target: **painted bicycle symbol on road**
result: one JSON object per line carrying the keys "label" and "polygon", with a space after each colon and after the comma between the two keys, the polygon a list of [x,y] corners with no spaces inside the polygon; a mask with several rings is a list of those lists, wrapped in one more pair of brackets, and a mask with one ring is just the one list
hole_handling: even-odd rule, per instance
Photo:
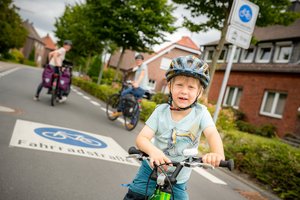
{"label": "painted bicycle symbol on road", "polygon": [[100,140],[96,138],[86,134],[79,132],[66,129],[54,128],[50,128],[44,127],[46,128],[40,128],[34,129],[34,132],[39,135],[45,138],[58,142],[82,147],[95,148],[106,148],[107,144]]}

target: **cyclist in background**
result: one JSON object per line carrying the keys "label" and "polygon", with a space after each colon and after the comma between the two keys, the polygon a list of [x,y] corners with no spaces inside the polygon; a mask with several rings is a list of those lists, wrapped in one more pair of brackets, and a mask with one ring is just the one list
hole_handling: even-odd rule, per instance
{"label": "cyclist in background", "polygon": [[[49,64],[50,66],[54,71],[54,73],[59,73],[59,68],[62,67],[63,60],[65,59],[66,52],[67,52],[71,49],[72,45],[72,41],[68,40],[65,40],[62,47],[49,53],[48,58],[50,60]],[[36,93],[33,99],[37,101],[38,99],[39,101],[39,95],[43,87],[43,80],[38,86]],[[62,102],[66,100],[66,97],[62,98],[63,97],[58,97],[61,98],[60,101],[61,102]]]}
{"label": "cyclist in background", "polygon": [[[143,62],[144,58],[143,55],[139,54],[135,56],[135,61],[136,65],[133,69],[133,70],[135,73],[134,79],[132,83],[132,87],[130,87],[122,92],[121,95],[121,97],[125,96],[127,94],[133,94],[137,99],[142,98],[146,91],[148,86],[148,68],[146,64],[144,63]],[[122,106],[120,103],[117,110],[118,111],[111,114],[112,117],[117,117],[122,115]]]}
{"label": "cyclist in background", "polygon": [[[150,196],[154,193],[156,182],[151,179],[148,188],[148,193],[145,195],[148,179],[152,171],[153,166],[171,162],[179,162],[186,159],[183,154],[183,149],[198,148],[201,134],[204,133],[210,147],[211,153],[203,154],[203,162],[214,166],[218,166],[221,160],[225,160],[222,140],[218,132],[210,114],[205,106],[198,103],[197,101],[202,94],[204,89],[208,86],[210,79],[208,65],[203,61],[193,56],[182,56],[172,60],[170,67],[166,73],[166,78],[168,82],[169,92],[169,100],[168,104],[162,104],[157,107],[146,122],[146,124],[139,134],[136,139],[136,144],[139,149],[149,155],[150,161],[143,161],[141,166],[134,180],[130,183],[128,192],[123,200],[140,200],[145,199],[145,196]],[[174,198],[180,200],[189,200],[186,190],[186,185],[191,173],[191,168],[184,167],[179,174],[177,178],[177,182],[173,187]],[[175,168],[166,165],[162,165],[166,173],[171,172]]]}

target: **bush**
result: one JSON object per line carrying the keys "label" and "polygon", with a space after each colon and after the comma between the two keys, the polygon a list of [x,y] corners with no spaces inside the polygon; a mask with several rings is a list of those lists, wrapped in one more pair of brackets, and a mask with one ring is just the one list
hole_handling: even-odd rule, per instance
{"label": "bush", "polygon": [[146,121],[150,116],[156,107],[156,103],[151,101],[149,101],[145,99],[143,99],[141,103],[142,107],[142,112],[140,114],[140,118],[142,121]]}
{"label": "bush", "polygon": [[[116,70],[112,68],[108,68],[104,70],[103,73],[101,83],[104,84],[111,85],[113,80],[114,80],[114,75],[115,77]],[[117,81],[121,82],[122,78],[122,74],[120,71],[118,75]]]}
{"label": "bush", "polygon": [[19,50],[15,49],[14,49],[10,51],[10,59],[22,64],[24,63],[25,59],[24,55]]}
{"label": "bush", "polygon": [[281,199],[297,199],[300,195],[300,154],[300,150],[283,143],[276,139],[271,139],[258,136],[250,135],[246,133],[231,130],[225,133],[223,140],[226,157],[231,158],[235,158],[235,169],[247,174],[254,178],[264,185],[268,185]]}
{"label": "bush", "polygon": [[[83,90],[96,97],[97,98],[106,102],[109,96],[113,94],[118,92],[118,88],[113,88],[112,86],[106,85],[97,85],[97,84],[90,81],[87,81],[80,78],[73,78],[72,81],[73,84],[79,87]],[[142,109],[142,110],[140,114],[140,118],[142,121],[146,121],[152,113],[156,106],[156,103],[143,99],[141,103]]]}
{"label": "bush", "polygon": [[[219,130],[230,130],[235,128],[236,126],[235,121],[236,121],[234,113],[232,110],[232,108],[224,108],[220,110],[218,118],[216,125]],[[213,117],[215,110],[215,106],[211,104],[208,104],[207,106],[208,110],[210,113],[212,117]]]}
{"label": "bush", "polygon": [[262,127],[257,127],[249,123],[244,121],[239,120],[236,122],[238,130],[245,132],[251,133],[257,135],[263,136],[266,137],[271,138],[276,136],[276,127],[274,125],[270,124],[266,124],[261,126]]}
{"label": "bush", "polygon": [[169,96],[166,94],[159,92],[155,94],[151,97],[151,101],[155,102],[157,104],[167,103],[168,101]]}
{"label": "bush", "polygon": [[274,125],[270,124],[265,124],[267,125],[262,125],[259,130],[260,130],[259,133],[259,135],[266,137],[271,138],[276,136],[276,127]]}
{"label": "bush", "polygon": [[28,60],[34,62],[35,60],[35,48],[32,48],[32,49],[29,56]]}
{"label": "bush", "polygon": [[[93,81],[95,80],[93,79],[94,77],[98,78],[99,73],[100,71],[101,63],[102,61],[101,56],[97,55],[95,57],[94,55],[91,59],[90,66],[89,64],[89,69],[87,73],[87,76],[88,74],[91,78],[92,76]],[[97,79],[96,80],[95,82],[97,82]]]}

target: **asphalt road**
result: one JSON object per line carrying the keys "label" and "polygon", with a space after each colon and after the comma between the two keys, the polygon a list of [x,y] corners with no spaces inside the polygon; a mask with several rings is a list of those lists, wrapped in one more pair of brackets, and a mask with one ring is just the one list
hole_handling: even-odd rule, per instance
{"label": "asphalt road", "polygon": [[[34,101],[33,97],[35,90],[41,79],[42,70],[20,65],[0,62],[0,199],[7,200],[79,200],[83,199],[90,200],[113,200],[122,199],[127,190],[122,184],[130,183],[139,168],[123,160],[124,153],[129,147],[134,145],[135,137],[144,124],[140,123],[136,129],[130,132],[126,131],[120,121],[109,121],[106,117],[104,109],[105,104],[82,91],[74,86],[67,102],[50,107],[50,96],[43,90],[39,101]],[[217,169],[199,173],[193,172],[188,185],[188,190],[191,200],[211,200],[224,199],[237,200],[246,199],[247,194],[262,197],[265,193],[230,173]],[[107,146],[100,149],[80,146],[70,142],[72,140],[81,140],[78,135],[64,142],[39,136],[36,130],[42,127],[50,127],[54,129],[69,130],[80,134],[84,137],[88,135],[97,140],[104,142]],[[274,199],[269,197],[264,199]]]}

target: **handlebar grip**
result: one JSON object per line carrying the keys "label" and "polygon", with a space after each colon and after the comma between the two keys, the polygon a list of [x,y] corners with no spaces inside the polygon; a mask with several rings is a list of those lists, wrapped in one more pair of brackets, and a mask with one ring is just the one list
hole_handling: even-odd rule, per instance
{"label": "handlebar grip", "polygon": [[139,154],[142,152],[135,147],[133,146],[129,148],[128,151],[129,154]]}
{"label": "handlebar grip", "polygon": [[226,160],[228,161],[221,160],[219,167],[227,167],[231,172],[234,168],[234,162],[231,158],[230,160]]}
{"label": "handlebar grip", "polygon": [[148,155],[140,150],[133,146],[129,148],[128,151],[129,154],[139,154],[146,157],[150,157]]}

